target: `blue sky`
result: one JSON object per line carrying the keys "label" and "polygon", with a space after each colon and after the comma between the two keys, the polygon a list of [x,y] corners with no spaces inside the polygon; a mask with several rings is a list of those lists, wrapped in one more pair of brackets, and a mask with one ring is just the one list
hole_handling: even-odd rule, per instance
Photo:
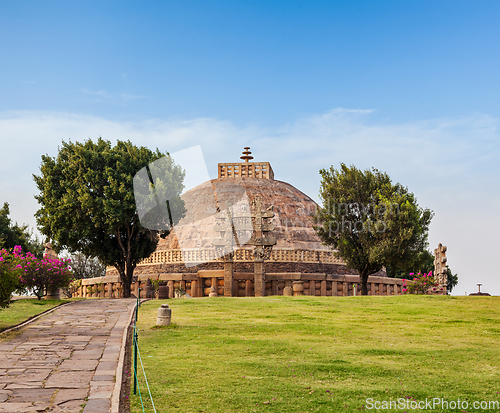
{"label": "blue sky", "polygon": [[456,293],[474,292],[476,282],[483,282],[483,289],[500,295],[500,281],[496,259],[500,221],[494,214],[499,209],[500,107],[500,1],[403,1],[160,1],[0,1],[0,140],[1,202],[9,201],[14,219],[34,226],[35,188],[30,175],[37,173],[41,154],[55,155],[62,140],[82,140],[101,136],[109,140],[130,139],[135,143],[170,152],[201,144],[211,177],[216,176],[216,163],[237,160],[243,146],[251,146],[256,160],[271,161],[277,178],[291,183],[316,199],[319,189],[318,169],[343,162],[363,168],[375,166],[414,191],[420,204],[437,212],[430,230],[431,249],[439,242],[449,246],[449,262],[461,281]]}

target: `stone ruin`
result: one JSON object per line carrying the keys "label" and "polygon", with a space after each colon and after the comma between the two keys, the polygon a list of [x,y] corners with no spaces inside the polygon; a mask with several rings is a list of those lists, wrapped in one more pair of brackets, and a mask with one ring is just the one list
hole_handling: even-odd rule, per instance
{"label": "stone ruin", "polygon": [[[169,284],[169,294],[180,288],[193,297],[214,296],[242,297],[291,294],[296,295],[335,296],[360,295],[361,288],[359,276],[345,265],[328,246],[324,245],[314,230],[311,215],[316,211],[317,205],[311,198],[288,183],[275,179],[273,170],[269,162],[253,162],[249,146],[245,148],[240,162],[218,164],[218,177],[186,191],[182,196],[187,212],[167,237],[159,242],[157,249],[151,256],[138,264],[134,273],[138,280],[133,287],[133,294],[140,284],[142,289],[148,278],[159,279]],[[382,271],[368,278],[368,289],[370,295],[386,295],[401,294],[403,280],[386,277]],[[102,293],[117,296],[120,292],[118,272],[109,267],[105,276],[100,282],[109,283],[110,292]],[[235,208],[231,198],[248,200],[247,207]],[[84,285],[93,281],[83,280]]]}
{"label": "stone ruin", "polygon": [[438,290],[438,294],[442,294],[446,295],[447,293],[448,276],[447,275],[447,259],[446,255],[447,247],[440,243],[434,251],[435,260],[434,261],[434,276],[439,285]]}

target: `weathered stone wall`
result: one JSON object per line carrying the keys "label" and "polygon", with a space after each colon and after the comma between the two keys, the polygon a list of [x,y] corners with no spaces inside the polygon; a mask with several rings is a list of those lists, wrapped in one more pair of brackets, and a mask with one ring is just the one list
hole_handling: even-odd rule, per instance
{"label": "weathered stone wall", "polygon": [[[297,295],[330,296],[352,296],[356,285],[357,296],[361,294],[361,287],[359,275],[293,272],[266,272],[266,295],[283,295],[284,286],[290,286],[293,282],[301,284],[303,293]],[[138,288],[141,288],[141,297],[145,297],[145,286],[148,278],[166,281],[169,287],[169,295],[172,299],[176,289],[181,289],[194,298],[208,296],[213,284],[219,297],[224,295],[224,269],[216,270],[211,269],[194,272],[151,274],[138,274],[131,288],[132,293],[137,296]],[[82,280],[82,285],[72,297],[87,297],[118,298],[122,296],[122,291],[118,276],[108,275],[103,277]],[[368,295],[397,295],[402,294],[403,280],[384,277],[370,276],[368,280]],[[232,296],[239,297],[254,297],[254,272],[239,272],[235,271]]]}
{"label": "weathered stone wall", "polygon": [[[349,270],[345,265],[339,264],[317,263],[295,262],[268,262],[266,261],[264,265],[266,272],[291,272],[314,273],[325,273],[341,275],[354,274],[353,270]],[[194,266],[188,267],[183,263],[177,263],[140,265],[135,268],[134,275],[149,275],[155,277],[167,273],[195,273],[201,270],[223,270],[223,261],[214,261],[201,264]],[[254,262],[241,262],[235,261],[234,266],[235,272],[254,272]],[[106,274],[109,275],[118,275],[117,269],[112,268],[108,268]]]}

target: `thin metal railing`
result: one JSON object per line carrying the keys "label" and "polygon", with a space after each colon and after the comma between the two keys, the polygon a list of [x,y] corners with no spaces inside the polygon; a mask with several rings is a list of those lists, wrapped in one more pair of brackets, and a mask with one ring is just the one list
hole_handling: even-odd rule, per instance
{"label": "thin metal railing", "polygon": [[140,289],[139,287],[135,312],[135,316],[133,330],[133,336],[134,358],[133,362],[134,378],[134,383],[133,394],[136,395],[139,391],[139,396],[141,403],[142,410],[144,413],[146,412],[140,388],[138,379],[137,364],[138,359],[140,362],[144,378],[153,409],[154,413],[157,413],[152,396],[147,378],[142,360],[139,349],[138,342],[138,330],[137,326],[138,312],[140,304]]}

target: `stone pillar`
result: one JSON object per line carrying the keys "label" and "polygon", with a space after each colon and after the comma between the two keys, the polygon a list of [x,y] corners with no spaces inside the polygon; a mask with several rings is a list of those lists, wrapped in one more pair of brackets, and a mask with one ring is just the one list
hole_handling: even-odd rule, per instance
{"label": "stone pillar", "polygon": [[315,296],[316,294],[316,288],[315,281],[311,280],[309,282],[309,295],[311,296]]}
{"label": "stone pillar", "polygon": [[332,281],[332,296],[337,296],[338,294],[338,282],[336,281]]}
{"label": "stone pillar", "polygon": [[447,293],[447,283],[448,279],[447,272],[447,259],[446,255],[447,247],[442,245],[443,244],[438,244],[438,248],[434,250],[435,257],[434,266],[434,276],[436,280],[439,285],[438,293],[446,295]]}
{"label": "stone pillar", "polygon": [[293,281],[292,286],[293,284],[293,295],[296,296],[300,296],[304,295],[304,282],[302,281]]}
{"label": "stone pillar", "polygon": [[278,295],[278,281],[276,280],[272,280],[271,283],[271,287],[272,295]]}
{"label": "stone pillar", "polygon": [[198,281],[194,280],[192,280],[191,283],[191,296],[194,297],[198,297]]}
{"label": "stone pillar", "polygon": [[197,297],[203,297],[204,295],[204,282],[202,277],[197,277],[196,285],[197,287]]}
{"label": "stone pillar", "polygon": [[234,281],[234,274],[233,257],[233,253],[228,253],[224,258],[224,297],[233,297]]}
{"label": "stone pillar", "polygon": [[216,296],[218,296],[218,279],[216,277],[212,277],[211,280],[211,292],[213,292],[212,289],[213,287],[215,294],[216,292]]}
{"label": "stone pillar", "polygon": [[251,291],[251,282],[250,280],[246,280],[245,283],[245,297],[249,297],[252,296]]}
{"label": "stone pillar", "polygon": [[271,236],[267,234],[274,230],[274,226],[269,220],[274,217],[273,207],[271,206],[265,210],[262,209],[262,200],[258,196],[252,203],[252,211],[251,215],[253,220],[252,229],[253,227],[253,234],[251,238],[247,243],[249,245],[254,245],[255,247],[253,254],[254,258],[254,291],[256,297],[262,297],[266,295],[266,291],[264,267],[264,260],[269,258],[271,254],[272,246],[276,244],[276,240]]}
{"label": "stone pillar", "polygon": [[348,296],[348,284],[347,282],[343,282],[343,296]]}
{"label": "stone pillar", "polygon": [[169,289],[169,298],[174,298],[174,282],[175,281],[171,280],[167,282],[167,285]]}
{"label": "stone pillar", "polygon": [[254,261],[254,287],[255,297],[264,297],[266,292],[265,289],[265,283],[264,264],[264,260],[256,258]]}
{"label": "stone pillar", "polygon": [[322,280],[321,283],[321,296],[326,296],[327,294],[327,282],[324,280]]}

